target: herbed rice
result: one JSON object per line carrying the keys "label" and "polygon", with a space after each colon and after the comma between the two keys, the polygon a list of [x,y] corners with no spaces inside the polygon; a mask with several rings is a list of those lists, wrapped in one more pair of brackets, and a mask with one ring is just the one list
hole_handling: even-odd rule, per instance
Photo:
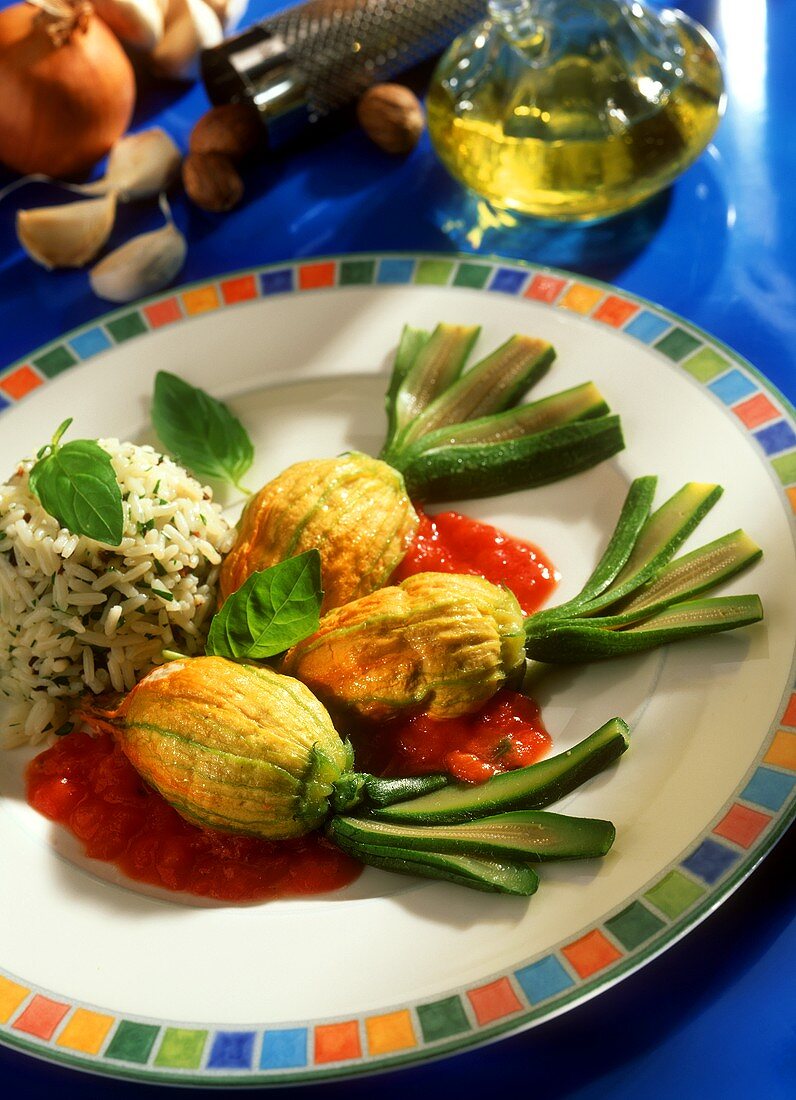
{"label": "herbed rice", "polygon": [[125,522],[123,542],[114,549],[83,536],[73,535],[47,513],[29,491],[28,474],[34,460],[24,460],[0,492],[0,739],[7,746],[28,742],[37,743],[68,722],[70,705],[88,688],[93,693],[128,690],[157,662],[164,647],[191,654],[203,647],[209,619],[215,606],[218,568],[235,535],[209,491],[177,464],[148,447],[111,439],[97,441],[109,453],[122,492]]}

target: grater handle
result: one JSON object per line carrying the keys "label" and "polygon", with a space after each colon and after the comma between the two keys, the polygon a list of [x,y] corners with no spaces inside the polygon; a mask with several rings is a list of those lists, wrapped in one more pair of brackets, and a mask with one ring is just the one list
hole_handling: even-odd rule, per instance
{"label": "grater handle", "polygon": [[442,51],[452,39],[484,15],[484,0],[309,0],[265,20],[201,55],[202,76],[212,103],[248,102],[256,109],[273,148],[284,144],[305,129],[355,100],[371,84],[386,80]]}

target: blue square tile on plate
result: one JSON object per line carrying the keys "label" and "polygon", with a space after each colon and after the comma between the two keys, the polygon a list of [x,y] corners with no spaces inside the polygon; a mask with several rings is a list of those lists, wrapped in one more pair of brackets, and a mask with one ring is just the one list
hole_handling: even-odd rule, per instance
{"label": "blue square tile on plate", "polygon": [[530,1003],[535,1004],[555,995],[574,984],[573,979],[554,955],[550,955],[534,963],[515,972],[515,976]]}
{"label": "blue square tile on plate", "polygon": [[739,370],[735,369],[709,384],[709,388],[724,404],[731,405],[755,392],[757,388],[753,382]]}
{"label": "blue square tile on plate", "polygon": [[705,839],[682,863],[690,872],[710,884],[716,882],[725,872],[739,858],[738,853],[711,839]]}
{"label": "blue square tile on plate", "polygon": [[403,284],[412,282],[415,264],[414,260],[386,258],[381,260],[378,269],[376,281],[380,284]]}
{"label": "blue square tile on plate", "polygon": [[281,1069],[302,1067],[307,1064],[307,1037],[308,1033],[306,1028],[289,1029],[268,1031],[264,1033],[260,1063],[260,1067],[264,1069]]}
{"label": "blue square tile on plate", "polygon": [[262,272],[260,276],[261,290],[263,295],[269,295],[289,292],[293,290],[293,272],[292,268],[283,268],[275,270]]}
{"label": "blue square tile on plate", "polygon": [[637,315],[630,323],[626,325],[624,331],[642,342],[650,344],[660,336],[670,325],[669,321],[655,314],[645,310]]}
{"label": "blue square tile on plate", "polygon": [[791,426],[783,420],[774,423],[753,434],[767,455],[772,455],[796,446],[796,434]]}
{"label": "blue square tile on plate", "polygon": [[255,1032],[219,1031],[215,1035],[207,1064],[208,1068],[219,1069],[251,1069]]}
{"label": "blue square tile on plate", "polygon": [[773,811],[777,811],[786,803],[796,783],[796,775],[779,772],[760,766],[741,793],[741,798]]}
{"label": "blue square tile on plate", "polygon": [[105,332],[100,327],[95,327],[85,332],[81,333],[70,340],[70,345],[73,351],[82,359],[87,359],[112,346],[112,342]]}
{"label": "blue square tile on plate", "polygon": [[516,294],[521,290],[528,278],[529,274],[528,272],[511,268],[498,268],[495,272],[488,288],[489,290],[512,294]]}

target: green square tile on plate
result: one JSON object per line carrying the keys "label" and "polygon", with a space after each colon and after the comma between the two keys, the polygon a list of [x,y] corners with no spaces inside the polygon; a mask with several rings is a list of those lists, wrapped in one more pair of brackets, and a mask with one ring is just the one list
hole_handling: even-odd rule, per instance
{"label": "green square tile on plate", "polygon": [[619,942],[627,950],[632,950],[650,938],[664,926],[664,922],[642,904],[636,901],[616,915],[605,922],[606,928]]}
{"label": "green square tile on plate", "polygon": [[491,272],[492,268],[483,264],[461,263],[460,264],[453,281],[454,286],[471,288],[472,289],[479,289],[483,288],[487,281]]}
{"label": "green square tile on plate", "polygon": [[436,1002],[419,1006],[417,1012],[424,1040],[430,1042],[452,1036],[470,1030],[470,1025],[461,1002],[458,996],[453,996]]}
{"label": "green square tile on plate", "polygon": [[106,328],[118,344],[148,331],[146,324],[138,313],[133,312],[112,320],[106,323]]}
{"label": "green square tile on plate", "polygon": [[678,362],[697,349],[700,345],[700,340],[681,328],[674,328],[655,344],[655,348],[665,354],[674,361]]}
{"label": "green square tile on plate", "polygon": [[46,377],[51,378],[68,369],[76,363],[77,359],[65,346],[61,345],[34,359],[33,363]]}
{"label": "green square tile on plate", "polygon": [[202,1056],[208,1033],[206,1030],[195,1030],[176,1028],[167,1028],[165,1032],[159,1049],[154,1060],[156,1065],[180,1068],[198,1068],[201,1062]]}
{"label": "green square tile on plate", "polygon": [[645,892],[645,897],[662,912],[671,918],[676,918],[693,904],[704,892],[703,888],[677,870],[672,870],[666,875],[654,886]]}
{"label": "green square tile on plate", "polygon": [[357,285],[368,285],[373,283],[375,271],[375,260],[354,260],[340,262],[337,282],[342,286]]}
{"label": "green square tile on plate", "polygon": [[419,284],[438,285],[444,285],[448,282],[455,263],[439,260],[420,260],[415,273],[415,282]]}
{"label": "green square tile on plate", "polygon": [[779,479],[783,485],[789,485],[796,482],[796,451],[793,451],[771,461]]}
{"label": "green square tile on plate", "polygon": [[729,363],[715,349],[705,346],[695,354],[681,363],[682,367],[695,377],[698,381],[707,382],[729,369]]}
{"label": "green square tile on plate", "polygon": [[155,1025],[144,1024],[126,1020],[122,1020],[112,1038],[105,1053],[105,1057],[118,1060],[143,1064],[147,1062],[160,1028]]}

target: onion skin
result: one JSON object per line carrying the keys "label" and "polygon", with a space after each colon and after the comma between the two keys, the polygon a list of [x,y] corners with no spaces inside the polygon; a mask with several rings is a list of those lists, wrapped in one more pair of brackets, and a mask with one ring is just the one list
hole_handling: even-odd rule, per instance
{"label": "onion skin", "polygon": [[66,44],[56,48],[43,27],[36,23],[37,9],[27,4],[19,4],[0,12],[0,162],[20,174],[42,173],[62,179],[85,172],[104,156],[129,126],[135,100],[135,78],[131,64],[115,36],[101,20],[93,14],[85,33],[78,29]]}

